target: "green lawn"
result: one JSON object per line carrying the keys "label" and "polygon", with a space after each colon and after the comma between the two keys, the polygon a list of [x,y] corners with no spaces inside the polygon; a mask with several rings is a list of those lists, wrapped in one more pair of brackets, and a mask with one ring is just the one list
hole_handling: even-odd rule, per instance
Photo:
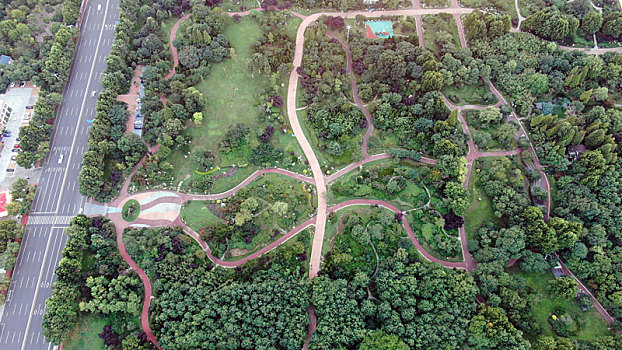
{"label": "green lawn", "polygon": [[481,187],[479,180],[478,172],[475,168],[476,163],[475,162],[469,185],[469,189],[472,195],[472,201],[465,216],[465,229],[468,241],[474,238],[477,231],[483,223],[489,221],[494,223],[500,226],[501,220],[494,215],[491,198],[489,197]]}
{"label": "green lawn", "polygon": [[[402,210],[409,210],[421,206],[427,202],[428,196],[422,184],[416,184],[411,181],[406,181],[406,186],[400,191],[394,194],[390,194],[384,190],[370,189],[359,195],[351,192],[352,187],[356,182],[356,178],[362,173],[357,168],[331,183],[330,190],[329,203],[334,204],[348,200],[360,198],[373,199],[377,199],[389,202]],[[391,170],[395,167],[401,167],[405,165],[414,168],[425,166],[419,163],[413,165],[402,162],[397,162],[393,159],[382,159],[364,165],[363,170],[387,169]]]}
{"label": "green lawn", "polygon": [[63,343],[63,350],[82,350],[86,349],[93,350],[104,350],[105,348],[103,339],[99,338],[98,334],[101,333],[104,326],[110,322],[107,319],[103,317],[89,313],[82,313],[79,318],[78,323],[70,335]]}
{"label": "green lawn", "polygon": [[140,206],[139,202],[133,199],[129,199],[123,206],[122,211],[122,217],[125,221],[130,222],[131,222],[137,219],[140,213]]}
{"label": "green lawn", "polygon": [[549,335],[554,334],[548,322],[549,317],[553,312],[554,308],[561,306],[582,324],[577,334],[570,337],[576,340],[584,340],[589,341],[601,336],[609,334],[608,325],[598,312],[593,309],[583,312],[575,299],[569,300],[558,300],[551,297],[547,288],[547,281],[555,278],[549,270],[545,274],[529,273],[523,272],[518,267],[509,268],[509,272],[514,273],[521,277],[525,278],[527,286],[533,288],[536,294],[536,298],[535,302],[532,306],[533,313],[535,318],[542,327],[544,334]]}
{"label": "green lawn", "polygon": [[224,221],[212,213],[210,209],[207,208],[204,201],[192,201],[183,205],[181,211],[180,215],[182,219],[187,225],[193,229],[198,232],[202,228],[207,226],[212,225],[218,224]]}
{"label": "green lawn", "polygon": [[[515,9],[514,0],[459,0],[462,6],[466,7],[484,9],[495,9],[502,14],[507,14],[511,16],[511,18],[517,20],[518,17]],[[521,14],[525,17],[526,16],[521,7]]]}
{"label": "green lawn", "polygon": [[450,1],[448,0],[421,0],[420,3],[424,8],[446,8],[450,6]]}
{"label": "green lawn", "polygon": [[[292,158],[300,157],[301,161],[291,161],[279,166],[293,169],[300,172],[305,168],[303,154],[297,141],[290,131],[279,131],[279,125],[288,125],[285,108],[282,112],[283,117],[268,119],[261,103],[264,94],[271,88],[270,80],[264,75],[251,76],[247,69],[247,62],[253,54],[252,46],[263,34],[263,30],[256,21],[249,17],[245,17],[238,23],[229,25],[224,32],[235,52],[235,56],[226,59],[222,62],[211,65],[209,74],[196,86],[206,97],[207,104],[202,125],[198,126],[192,125],[188,127],[187,132],[192,138],[190,150],[195,147],[204,146],[210,149],[216,157],[215,164],[224,168],[233,165],[248,165],[251,150],[259,145],[258,135],[262,133],[267,125],[274,123],[276,130],[272,138],[275,147],[280,148],[288,155],[293,152]],[[248,144],[240,149],[225,154],[219,150],[219,143],[229,127],[242,122],[249,127]],[[188,158],[189,150],[175,150],[167,159],[173,165],[176,182],[188,180],[188,176],[199,177],[194,171],[196,167]],[[225,177],[215,182],[212,192],[218,192],[229,189],[258,168],[253,164],[230,177]],[[286,30],[292,33],[301,21],[297,19],[289,19]],[[281,95],[286,98],[286,84],[280,88]]]}
{"label": "green lawn", "polygon": [[260,2],[256,0],[226,0],[219,4],[218,6],[226,11],[236,12],[241,10],[240,6],[244,6],[248,10],[260,7]]}

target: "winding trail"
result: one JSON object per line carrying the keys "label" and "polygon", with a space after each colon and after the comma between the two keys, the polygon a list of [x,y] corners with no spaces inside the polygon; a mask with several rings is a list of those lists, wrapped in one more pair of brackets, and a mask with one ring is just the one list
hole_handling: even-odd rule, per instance
{"label": "winding trail", "polygon": [[176,36],[176,33],[181,23],[182,23],[192,15],[189,13],[180,18],[173,26],[171,32],[169,36],[169,43],[172,56],[173,60],[173,67],[165,78],[166,81],[173,77],[176,71],[176,67],[179,65],[177,48],[174,46],[173,42]]}
{"label": "winding trail", "polygon": [[353,64],[351,53],[346,43],[331,32],[327,30],[327,35],[331,38],[339,42],[342,46],[346,55],[347,63],[346,71],[350,75],[351,79],[352,92],[353,98],[355,103],[364,115],[367,123],[367,129],[363,138],[362,147],[363,154],[365,159],[369,158],[368,147],[368,141],[373,132],[374,128],[372,117],[370,113],[366,107],[362,102],[359,97],[357,84],[356,77],[354,73],[352,68]]}
{"label": "winding trail", "polygon": [[151,285],[148,277],[144,271],[135,263],[127,252],[124,245],[123,238],[124,227],[116,225],[116,235],[117,245],[121,255],[124,260],[138,275],[144,286],[144,294],[143,305],[140,319],[141,327],[146,335],[148,341],[152,342],[156,347],[157,349],[162,350],[157,341],[150,328],[149,321],[149,311],[152,294]]}
{"label": "winding trail", "polygon": [[[451,262],[439,259],[433,256],[424,249],[415,236],[413,231],[405,215],[402,215],[401,222],[407,233],[411,241],[426,260],[440,264],[446,267],[460,269],[466,269],[467,265],[463,262]],[[333,212],[352,206],[357,206],[362,205],[382,207],[392,211],[397,214],[404,214],[404,212],[393,205],[385,201],[370,199],[354,199],[352,200],[345,201],[333,206],[328,209],[329,213]]]}

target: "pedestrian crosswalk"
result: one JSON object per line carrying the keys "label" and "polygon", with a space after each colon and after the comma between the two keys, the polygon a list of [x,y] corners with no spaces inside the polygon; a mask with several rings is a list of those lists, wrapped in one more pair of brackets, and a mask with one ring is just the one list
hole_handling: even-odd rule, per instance
{"label": "pedestrian crosswalk", "polygon": [[69,225],[71,220],[74,216],[55,216],[47,215],[49,216],[39,215],[29,216],[28,223],[30,225],[56,225],[54,226],[63,225]]}

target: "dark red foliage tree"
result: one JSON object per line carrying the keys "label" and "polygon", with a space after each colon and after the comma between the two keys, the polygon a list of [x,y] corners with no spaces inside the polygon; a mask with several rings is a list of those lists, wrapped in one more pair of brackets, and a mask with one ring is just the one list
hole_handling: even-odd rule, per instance
{"label": "dark red foliage tree", "polygon": [[328,16],[325,21],[325,23],[328,27],[329,29],[333,30],[337,30],[341,29],[345,27],[345,22],[343,18],[342,17],[338,17]]}
{"label": "dark red foliage tree", "polygon": [[458,216],[451,212],[446,214],[443,217],[445,221],[445,222],[444,228],[447,230],[452,229],[456,229],[460,227],[464,224],[464,220],[463,217]]}

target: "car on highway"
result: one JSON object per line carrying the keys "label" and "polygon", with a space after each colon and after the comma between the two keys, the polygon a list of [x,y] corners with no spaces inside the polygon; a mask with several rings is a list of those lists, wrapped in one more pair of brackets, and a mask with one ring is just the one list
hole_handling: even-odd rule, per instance
{"label": "car on highway", "polygon": [[102,7],[100,3],[99,5],[98,3],[97,10],[100,11]]}
{"label": "car on highway", "polygon": [[64,154],[61,154],[58,160],[58,164],[61,164],[63,162]]}

